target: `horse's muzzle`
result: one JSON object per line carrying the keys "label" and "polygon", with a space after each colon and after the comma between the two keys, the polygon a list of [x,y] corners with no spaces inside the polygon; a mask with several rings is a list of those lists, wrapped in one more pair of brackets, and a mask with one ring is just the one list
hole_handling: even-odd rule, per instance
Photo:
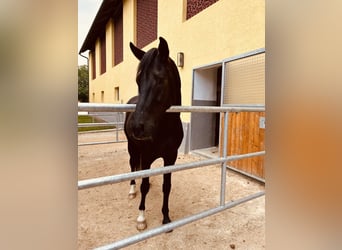
{"label": "horse's muzzle", "polygon": [[152,136],[140,136],[142,137],[138,136],[136,136],[133,132],[132,137],[133,139],[137,141],[152,141]]}
{"label": "horse's muzzle", "polygon": [[134,140],[139,141],[152,141],[152,137],[148,131],[146,131],[146,125],[145,127],[144,123],[139,123],[139,124],[134,127],[133,126],[132,136]]}

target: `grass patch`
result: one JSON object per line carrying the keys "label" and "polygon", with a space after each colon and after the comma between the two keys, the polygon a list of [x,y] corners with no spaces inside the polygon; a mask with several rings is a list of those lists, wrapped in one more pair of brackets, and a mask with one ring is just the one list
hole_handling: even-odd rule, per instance
{"label": "grass patch", "polygon": [[[95,117],[87,116],[89,115],[81,115],[83,116],[78,116],[78,123],[103,123],[104,121]],[[113,129],[117,126],[111,125],[107,126],[100,126],[84,127],[80,127],[78,128],[78,132],[87,131],[103,130],[108,129]]]}

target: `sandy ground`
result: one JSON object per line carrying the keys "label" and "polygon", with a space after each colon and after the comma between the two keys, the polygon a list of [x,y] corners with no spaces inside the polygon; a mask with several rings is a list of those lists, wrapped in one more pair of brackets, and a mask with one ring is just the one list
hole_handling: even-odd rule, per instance
{"label": "sandy ground", "polygon": [[[176,229],[170,233],[160,235],[127,247],[127,249],[245,249],[250,250],[265,249],[265,196],[258,198],[218,214],[197,221]],[[129,182],[114,184],[78,191],[78,249],[92,249],[139,233],[136,228],[136,219],[138,215],[138,205],[140,201],[140,194],[133,200],[128,200]],[[220,165],[200,168],[172,173],[172,188],[170,196],[170,215],[172,221],[215,207],[219,204],[220,190]],[[128,160],[127,143],[106,144],[78,147],[78,176],[79,180],[128,172],[130,171]],[[162,203],[162,176],[150,177],[151,187],[146,200],[146,215],[148,230],[161,225],[162,217],[161,209]],[[264,185],[231,171],[227,171],[226,202],[240,198],[264,190]],[[79,143],[115,140],[115,132],[102,132],[98,133],[80,133],[78,137]],[[179,154],[176,164],[181,163],[198,161],[205,158],[191,154],[185,155]],[[152,168],[161,167],[163,161],[159,159],[154,162]],[[141,180],[137,180],[138,188]],[[120,139],[125,139],[123,134]]]}

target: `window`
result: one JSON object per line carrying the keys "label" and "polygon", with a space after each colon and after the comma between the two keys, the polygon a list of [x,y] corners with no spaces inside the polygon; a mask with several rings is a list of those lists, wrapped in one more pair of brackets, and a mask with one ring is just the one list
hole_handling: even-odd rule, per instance
{"label": "window", "polygon": [[114,44],[114,48],[113,50],[114,54],[113,59],[114,57],[113,66],[114,66],[118,64],[123,61],[123,20],[122,11],[122,7],[121,5],[121,9],[118,15],[114,20],[114,40],[113,38]]}
{"label": "window", "polygon": [[119,87],[115,87],[114,90],[114,99],[115,101],[119,101],[120,99],[119,91]]}
{"label": "window", "polygon": [[157,32],[158,10],[158,1],[156,0],[137,0],[137,16],[136,21],[137,21],[136,25],[137,45],[140,49],[157,39]]}
{"label": "window", "polygon": [[106,40],[105,31],[102,36],[101,34],[100,41],[100,53],[101,51],[100,56],[101,56],[100,63],[100,73],[102,74],[106,72]]}
{"label": "window", "polygon": [[207,8],[219,0],[187,0],[187,8],[186,19],[189,19],[197,14],[203,10]]}
{"label": "window", "polygon": [[91,51],[90,53],[91,61],[91,65],[92,73],[91,75],[92,79],[95,79],[96,77],[96,60],[95,53],[95,49]]}
{"label": "window", "polygon": [[92,96],[92,101],[95,102],[95,93],[93,91]]}
{"label": "window", "polygon": [[101,91],[101,101],[103,104],[104,100],[104,91]]}

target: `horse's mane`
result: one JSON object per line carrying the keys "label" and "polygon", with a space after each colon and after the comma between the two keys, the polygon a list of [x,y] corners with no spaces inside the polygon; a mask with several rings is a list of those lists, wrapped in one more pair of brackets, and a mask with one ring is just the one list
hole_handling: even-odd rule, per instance
{"label": "horse's mane", "polygon": [[138,78],[141,72],[145,72],[147,68],[149,68],[151,64],[152,63],[154,58],[155,58],[158,51],[156,48],[153,48],[146,52],[142,59],[141,60],[138,66],[137,75]]}
{"label": "horse's mane", "polygon": [[172,74],[175,78],[174,80],[175,80],[173,84],[174,84],[174,98],[173,96],[174,101],[173,105],[181,105],[181,81],[177,67],[173,60],[169,60],[171,61],[170,66],[171,66]]}

